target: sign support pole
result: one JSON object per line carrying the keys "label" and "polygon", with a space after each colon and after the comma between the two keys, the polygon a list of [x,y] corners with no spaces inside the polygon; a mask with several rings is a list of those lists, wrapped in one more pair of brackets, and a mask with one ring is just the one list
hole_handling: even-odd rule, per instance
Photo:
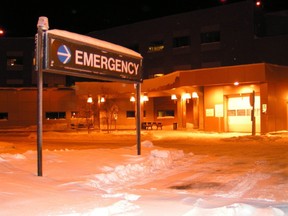
{"label": "sign support pole", "polygon": [[253,91],[250,96],[250,103],[252,106],[251,114],[252,128],[252,136],[255,136],[256,132],[256,128],[255,115],[255,91]]}
{"label": "sign support pole", "polygon": [[141,85],[142,84],[138,83],[136,85],[136,116],[136,124],[137,140],[137,154],[140,155],[141,155],[141,121],[140,123],[141,115],[141,103],[140,99],[141,95]]}
{"label": "sign support pole", "polygon": [[37,62],[38,71],[37,76],[37,85],[38,89],[37,94],[37,164],[38,176],[42,176],[42,143],[43,121],[43,96],[42,98],[43,92],[43,66],[44,52],[43,33],[49,28],[48,25],[48,19],[45,17],[39,17],[39,19],[37,25],[37,54],[36,52]]}

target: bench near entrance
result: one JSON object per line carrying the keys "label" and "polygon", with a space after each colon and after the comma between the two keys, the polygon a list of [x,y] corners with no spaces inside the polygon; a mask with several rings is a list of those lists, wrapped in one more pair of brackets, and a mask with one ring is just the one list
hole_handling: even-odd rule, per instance
{"label": "bench near entrance", "polygon": [[142,122],[142,129],[148,130],[151,129],[149,130],[158,129],[156,130],[161,129],[162,131],[162,126],[163,126],[161,122]]}

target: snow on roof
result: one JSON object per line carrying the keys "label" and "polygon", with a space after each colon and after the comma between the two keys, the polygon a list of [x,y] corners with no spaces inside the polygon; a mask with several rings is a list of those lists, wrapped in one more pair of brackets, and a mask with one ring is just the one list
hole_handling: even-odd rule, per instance
{"label": "snow on roof", "polygon": [[79,34],[63,30],[54,29],[46,31],[50,34],[51,34],[67,38],[78,41],[95,46],[106,49],[114,51],[117,51],[121,53],[130,55],[137,58],[143,58],[140,54],[132,50],[125,47],[108,42],[84,35]]}
{"label": "snow on roof", "polygon": [[157,78],[146,79],[143,81],[142,90],[145,91],[152,91],[164,89],[169,89],[175,87],[175,85],[179,78],[180,73],[178,72],[172,72],[174,73],[166,74],[165,76],[155,77]]}

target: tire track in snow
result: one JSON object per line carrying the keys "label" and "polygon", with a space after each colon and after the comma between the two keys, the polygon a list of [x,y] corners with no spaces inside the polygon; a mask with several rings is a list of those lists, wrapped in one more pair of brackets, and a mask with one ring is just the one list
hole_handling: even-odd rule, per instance
{"label": "tire track in snow", "polygon": [[247,173],[248,174],[243,175],[236,181],[236,185],[226,194],[223,194],[219,195],[218,193],[218,196],[220,196],[228,198],[239,198],[243,197],[244,194],[251,190],[256,186],[259,181],[264,180],[270,177],[270,175],[261,173],[254,170],[252,170]]}

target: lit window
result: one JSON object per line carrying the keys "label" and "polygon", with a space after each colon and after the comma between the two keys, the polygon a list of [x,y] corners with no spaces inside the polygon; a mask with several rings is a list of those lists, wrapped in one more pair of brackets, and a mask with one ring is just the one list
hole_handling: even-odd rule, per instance
{"label": "lit window", "polygon": [[7,56],[7,60],[6,62],[7,66],[7,70],[23,70],[23,56]]}
{"label": "lit window", "polygon": [[148,52],[150,53],[155,52],[159,52],[164,50],[164,45],[163,41],[155,41],[151,42],[148,48]]}
{"label": "lit window", "polygon": [[72,112],[71,113],[71,118],[75,118],[79,117],[79,112],[75,111],[74,111]]}

